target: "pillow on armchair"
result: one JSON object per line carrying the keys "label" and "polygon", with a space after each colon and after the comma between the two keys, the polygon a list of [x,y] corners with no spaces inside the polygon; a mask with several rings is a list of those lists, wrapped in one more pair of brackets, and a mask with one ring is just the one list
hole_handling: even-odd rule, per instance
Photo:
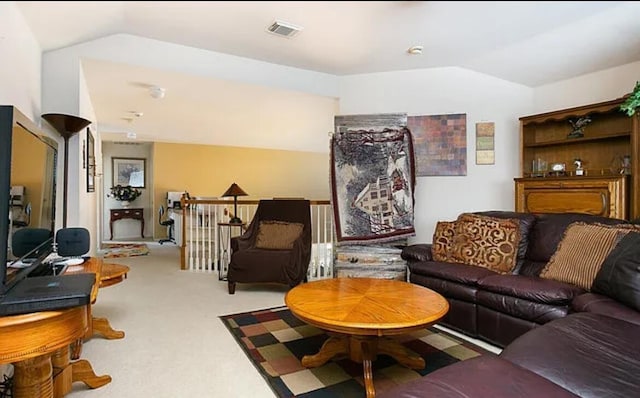
{"label": "pillow on armchair", "polygon": [[273,220],[275,221],[260,221],[258,228],[258,232],[255,243],[255,247],[261,249],[273,249],[288,250],[292,249],[295,241],[301,236],[304,226],[302,223],[291,223]]}

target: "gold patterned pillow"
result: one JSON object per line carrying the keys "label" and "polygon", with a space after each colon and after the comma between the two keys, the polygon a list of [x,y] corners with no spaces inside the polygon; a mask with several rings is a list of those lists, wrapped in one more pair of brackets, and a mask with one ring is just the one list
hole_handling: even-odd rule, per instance
{"label": "gold patterned pillow", "polygon": [[542,278],[555,280],[576,285],[589,291],[594,280],[604,261],[616,245],[629,231],[639,230],[631,224],[609,225],[596,223],[574,222],[567,227],[555,252],[540,274]]}
{"label": "gold patterned pillow", "polygon": [[294,243],[302,233],[304,225],[300,223],[289,223],[281,221],[260,221],[258,228],[258,233],[256,238],[255,247],[262,249],[292,249]]}
{"label": "gold patterned pillow", "polygon": [[451,254],[452,259],[456,262],[487,268],[502,274],[510,273],[516,265],[520,233],[519,220],[498,218],[467,213],[462,213],[457,220],[457,227]]}
{"label": "gold patterned pillow", "polygon": [[450,262],[451,249],[456,231],[456,222],[442,221],[437,222],[432,242],[432,257],[434,261],[446,262]]}

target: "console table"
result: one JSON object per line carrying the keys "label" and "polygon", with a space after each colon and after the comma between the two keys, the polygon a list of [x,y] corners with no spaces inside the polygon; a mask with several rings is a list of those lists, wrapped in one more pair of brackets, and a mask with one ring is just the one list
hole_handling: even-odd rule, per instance
{"label": "console table", "polygon": [[143,208],[134,208],[130,209],[110,209],[110,233],[111,235],[110,240],[113,240],[113,222],[118,220],[125,219],[130,219],[139,220],[141,223],[141,237],[144,238],[144,217]]}

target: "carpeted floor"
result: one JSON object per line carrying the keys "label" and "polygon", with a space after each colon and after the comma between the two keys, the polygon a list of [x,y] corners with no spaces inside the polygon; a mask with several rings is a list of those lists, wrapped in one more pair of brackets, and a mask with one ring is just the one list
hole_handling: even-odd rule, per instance
{"label": "carpeted floor", "polygon": [[140,256],[149,254],[149,247],[145,244],[104,244],[103,250],[105,251],[103,257],[106,258],[112,258],[127,257]]}
{"label": "carpeted floor", "polygon": [[[221,316],[223,322],[247,355],[278,397],[282,398],[289,397],[338,397],[342,398],[355,397],[361,398],[365,396],[362,365],[354,362],[346,357],[336,358],[317,368],[304,368],[299,361],[305,354],[316,354],[327,337],[326,333],[297,319],[285,306],[271,309]],[[373,365],[373,375],[374,385],[377,393],[394,386],[423,376],[441,367],[463,360],[486,354],[493,355],[483,349],[434,328],[429,328],[422,331],[395,338],[425,359],[426,367],[421,370],[413,370],[400,365],[393,359],[385,355],[380,355]]]}

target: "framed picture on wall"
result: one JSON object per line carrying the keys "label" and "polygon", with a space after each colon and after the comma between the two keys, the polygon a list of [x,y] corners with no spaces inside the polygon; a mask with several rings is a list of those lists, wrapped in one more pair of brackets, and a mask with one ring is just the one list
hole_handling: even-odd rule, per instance
{"label": "framed picture on wall", "polygon": [[95,142],[91,130],[87,127],[86,152],[86,174],[87,192],[95,192],[95,168],[96,164],[95,157]]}
{"label": "framed picture on wall", "polygon": [[114,157],[112,160],[112,168],[113,186],[119,185],[126,186],[128,185],[137,188],[145,188],[145,173],[146,159],[142,158],[118,158]]}

